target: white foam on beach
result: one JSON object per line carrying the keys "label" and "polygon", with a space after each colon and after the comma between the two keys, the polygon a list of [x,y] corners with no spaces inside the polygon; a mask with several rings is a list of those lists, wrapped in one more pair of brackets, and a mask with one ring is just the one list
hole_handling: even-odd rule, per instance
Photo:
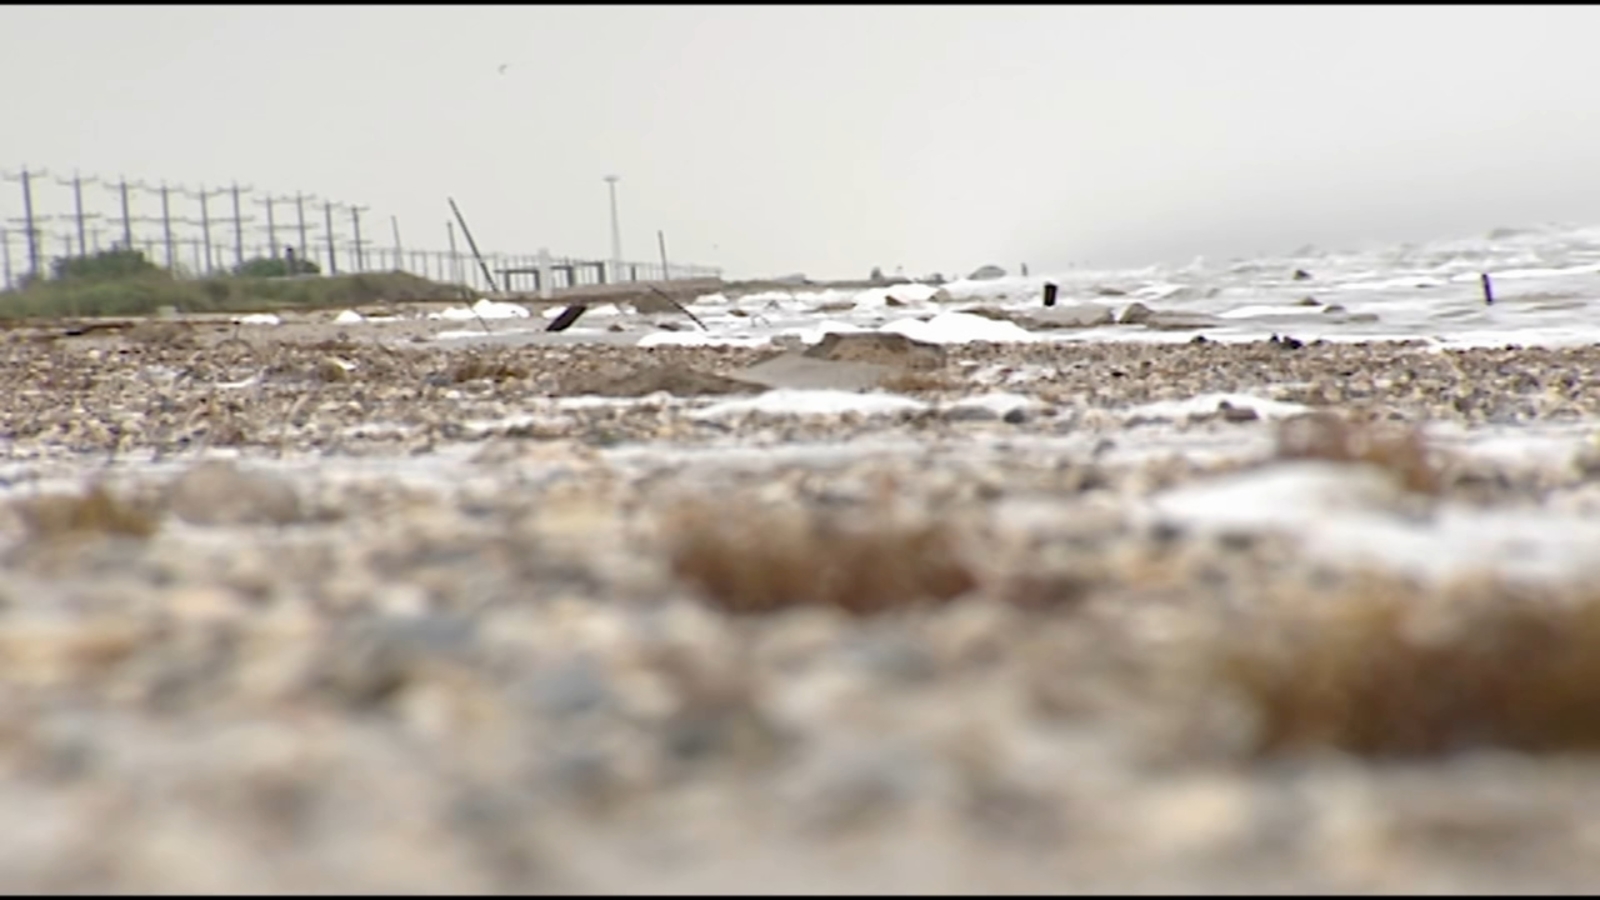
{"label": "white foam on beach", "polygon": [[[1492,273],[1490,281],[1507,280],[1518,280],[1560,277],[1600,273],[1600,264],[1587,264],[1578,266],[1562,267],[1537,267],[1499,270]],[[1458,280],[1466,282],[1476,282],[1480,277],[1475,273],[1462,276]]]}
{"label": "white foam on beach", "polygon": [[737,335],[705,331],[669,331],[663,330],[648,333],[639,338],[635,345],[642,348],[671,346],[680,347],[757,347],[769,345],[772,338],[765,336]]}
{"label": "white foam on beach", "polygon": [[1317,307],[1298,305],[1264,305],[1256,304],[1243,306],[1225,310],[1217,314],[1220,318],[1229,319],[1252,318],[1276,316],[1304,316],[1308,314],[1316,314],[1322,312],[1321,308]]}
{"label": "white foam on beach", "polygon": [[903,335],[914,340],[938,344],[953,344],[975,342],[1026,343],[1044,340],[1041,336],[1014,323],[961,312],[944,312],[926,320],[911,318],[898,319],[883,325],[879,330]]}
{"label": "white foam on beach", "polygon": [[428,319],[452,321],[528,318],[531,314],[527,308],[517,304],[494,301],[487,298],[481,298],[470,307],[452,307],[428,314]]}
{"label": "white foam on beach", "polygon": [[999,417],[1018,411],[1026,412],[1043,406],[1042,402],[1035,397],[1011,392],[989,392],[959,399],[944,407],[949,410],[960,410],[971,409],[988,411]]}
{"label": "white foam on beach", "polygon": [[1262,418],[1283,418],[1307,412],[1311,409],[1303,404],[1288,403],[1244,393],[1210,393],[1178,400],[1160,401],[1129,408],[1122,413],[1126,419],[1181,421],[1193,416],[1203,416],[1217,412],[1223,402],[1233,407],[1254,409]]}
{"label": "white foam on beach", "polygon": [[1433,580],[1493,572],[1505,577],[1538,580],[1591,576],[1597,566],[1593,548],[1600,544],[1600,523],[1591,518],[1541,508],[1484,510],[1446,502],[1425,518],[1406,513],[1398,501],[1398,490],[1388,475],[1377,468],[1314,462],[1276,463],[1263,469],[1218,478],[1164,492],[1151,499],[1147,512],[1152,518],[1208,532],[1257,532],[1290,534],[1299,540],[1305,553],[1330,562],[1368,564],[1411,577]]}
{"label": "white foam on beach", "polygon": [[867,310],[889,308],[892,300],[900,304],[925,304],[933,300],[940,291],[936,286],[918,283],[905,284],[864,290],[854,296],[851,300],[857,310]]}
{"label": "white foam on beach", "polygon": [[815,344],[821,341],[827,334],[834,333],[844,334],[861,332],[867,329],[852,323],[833,319],[826,319],[812,326],[799,327],[785,329],[781,334],[798,337],[804,344]]}
{"label": "white foam on beach", "polygon": [[925,403],[905,396],[885,393],[859,393],[835,390],[775,389],[750,397],[718,402],[695,412],[693,417],[707,419],[731,416],[756,415],[833,416],[851,413],[866,415],[881,415],[920,411],[928,408]]}
{"label": "white foam on beach", "polygon": [[269,313],[256,313],[241,316],[234,319],[235,323],[243,325],[264,325],[271,326],[280,325],[282,322],[281,318],[275,314]]}

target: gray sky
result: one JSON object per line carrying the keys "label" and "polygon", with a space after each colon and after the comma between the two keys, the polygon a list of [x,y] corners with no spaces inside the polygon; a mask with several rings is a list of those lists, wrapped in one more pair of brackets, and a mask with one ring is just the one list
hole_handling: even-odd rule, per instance
{"label": "gray sky", "polygon": [[[383,238],[395,213],[409,245],[442,247],[453,193],[485,249],[607,256],[609,232],[604,174],[618,173],[625,257],[655,259],[655,229],[665,229],[674,260],[724,265],[731,274],[863,275],[873,264],[914,274],[963,272],[989,261],[1008,266],[1122,265],[1483,233],[1495,226],[1600,220],[1599,7],[914,7],[48,7],[0,6],[0,163],[202,184],[239,183],[368,204]],[[16,215],[15,184],[2,184],[0,211]]]}

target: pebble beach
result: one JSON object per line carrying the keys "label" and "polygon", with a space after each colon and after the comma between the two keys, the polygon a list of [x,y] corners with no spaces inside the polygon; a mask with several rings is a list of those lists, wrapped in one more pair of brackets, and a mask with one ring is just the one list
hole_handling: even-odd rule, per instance
{"label": "pebble beach", "polygon": [[[1599,597],[1592,588],[1600,536],[1600,344],[1583,341],[1440,341],[1319,305],[1255,335],[1221,312],[1126,285],[1093,294],[1088,276],[1062,308],[1111,307],[1110,324],[1039,309],[1030,285],[1001,300],[884,289],[846,309],[836,297],[702,299],[703,330],[665,313],[591,310],[592,334],[513,337],[506,319],[478,339],[465,317],[289,315],[273,324],[154,319],[94,330],[33,322],[0,333],[0,708],[0,884],[24,892],[623,892],[1572,891],[1600,878],[1600,763]],[[1038,337],[937,340],[932,328],[953,314]],[[1173,318],[1131,340],[1119,318],[1136,299]],[[729,331],[764,316],[815,331],[787,341]],[[1283,275],[1283,307],[1311,290]]]}

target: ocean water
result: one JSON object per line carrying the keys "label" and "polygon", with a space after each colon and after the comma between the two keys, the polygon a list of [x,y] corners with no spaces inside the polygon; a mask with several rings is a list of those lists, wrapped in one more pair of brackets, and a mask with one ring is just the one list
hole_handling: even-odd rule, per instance
{"label": "ocean water", "polygon": [[[1502,229],[1480,237],[1339,253],[1308,249],[1290,256],[1218,261],[1198,259],[1186,264],[1129,269],[1079,269],[1031,276],[947,283],[939,299],[923,284],[860,290],[801,288],[730,297],[718,294],[699,298],[693,307],[710,331],[666,331],[644,335],[640,344],[761,344],[781,335],[813,342],[829,331],[882,329],[946,343],[973,341],[1188,341],[1198,334],[1220,341],[1256,341],[1276,334],[1337,341],[1416,340],[1439,346],[1567,345],[1600,342],[1600,227],[1548,227],[1518,230]],[[960,314],[975,307],[1024,313],[1041,308],[1045,282],[1059,285],[1058,306],[1098,305],[1119,313],[1134,301],[1158,310],[1218,317],[1216,323],[1193,329],[1157,330],[1136,326],[1107,326],[1032,332],[1009,323]],[[582,321],[567,340],[614,340],[609,311]],[[1480,278],[1488,273],[1496,302],[1486,304]]]}

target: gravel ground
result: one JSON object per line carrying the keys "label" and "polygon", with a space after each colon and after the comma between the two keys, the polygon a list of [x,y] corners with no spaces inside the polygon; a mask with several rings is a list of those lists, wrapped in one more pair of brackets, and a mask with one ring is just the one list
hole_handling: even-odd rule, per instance
{"label": "gravel ground", "polygon": [[[1142,497],[1292,461],[1274,406],[1165,414],[1140,405],[1229,391],[1340,412],[1355,450],[1309,454],[1344,461],[1353,490],[1375,471],[1395,512],[1450,504],[1494,511],[1587,503],[1594,474],[1584,439],[1599,407],[1600,349],[1435,351],[1404,345],[963,346],[899,385],[925,408],[878,416],[704,415],[727,398],[648,393],[662,370],[731,376],[768,353],[750,349],[384,345],[331,328],[274,334],[153,323],[80,337],[15,328],[4,339],[0,532],[0,883],[15,891],[930,891],[1581,891],[1600,875],[1600,771],[1590,757],[1588,669],[1560,669],[1545,682],[1470,680],[1467,703],[1431,703],[1451,629],[1510,602],[1589,610],[1590,582],[1510,587],[1486,578],[1440,587],[1309,560],[1283,535],[1206,535],[1135,516]],[[1224,674],[1307,609],[1363,611],[1378,599],[1443,616],[1445,637],[1401,637],[1353,668],[1394,678],[1367,693],[1293,693],[1308,679],[1359,681],[1329,647],[1344,633],[1331,624],[1254,681]],[[1476,434],[1580,434],[1555,459],[1478,457],[1464,450]],[[1522,711],[1571,692],[1561,729]],[[1431,438],[1420,450],[1372,451],[1415,425]],[[996,390],[1032,398],[1006,409],[960,402]],[[1461,671],[1499,673],[1498,643]],[[592,392],[647,396],[572,400]]]}

